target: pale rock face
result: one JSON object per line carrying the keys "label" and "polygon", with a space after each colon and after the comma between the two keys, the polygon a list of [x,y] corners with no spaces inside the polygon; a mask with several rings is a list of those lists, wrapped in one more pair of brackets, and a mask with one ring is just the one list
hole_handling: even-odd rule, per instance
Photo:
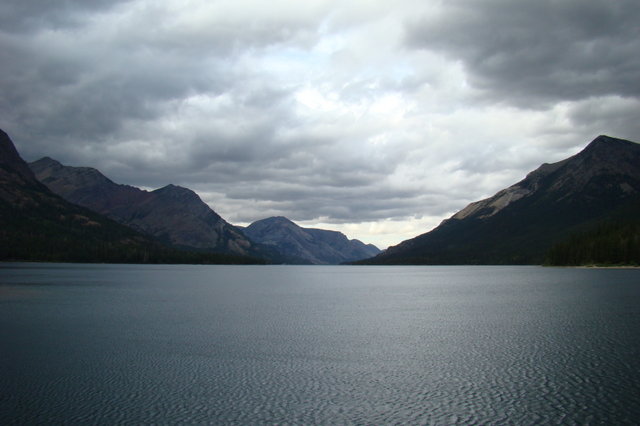
{"label": "pale rock face", "polygon": [[640,206],[640,144],[600,135],[578,154],[553,164],[544,164],[527,175],[524,179],[486,199],[472,203],[429,232],[403,242],[365,263],[375,264],[498,264],[541,263],[547,251],[554,243],[595,224],[635,216]]}
{"label": "pale rock face", "polygon": [[[478,214],[477,218],[486,218],[494,215],[506,207],[513,202],[518,200],[530,194],[532,191],[526,188],[520,187],[519,185],[515,185],[499,192],[491,198],[472,203],[451,217],[454,219],[463,219]],[[485,213],[477,214],[482,211]]]}
{"label": "pale rock face", "polygon": [[496,214],[514,202],[532,194],[538,189],[540,180],[545,177],[554,172],[564,165],[567,159],[553,164],[545,163],[535,170],[531,172],[520,182],[500,191],[490,198],[471,203],[460,211],[453,215],[450,219],[456,219],[460,220],[476,216],[481,219],[490,217]]}
{"label": "pale rock face", "polygon": [[[559,190],[566,186],[584,186],[590,179],[604,171],[618,172],[622,171],[632,173],[632,170],[613,170],[608,157],[607,151],[602,149],[603,145],[608,144],[612,145],[616,148],[615,143],[610,142],[611,138],[604,136],[599,136],[585,151],[597,157],[597,162],[590,162],[590,166],[583,170],[581,166],[584,161],[579,160],[576,156],[554,163],[545,163],[535,170],[531,172],[521,181],[507,188],[500,191],[490,198],[471,203],[463,209],[455,214],[450,218],[460,220],[472,217],[483,219],[493,216],[514,202],[533,194],[538,190],[542,179],[560,169],[573,159],[577,166],[572,170],[568,171],[552,185],[551,190]],[[620,189],[627,193],[633,192],[634,188],[627,184],[623,184]],[[621,167],[625,168],[623,162]]]}

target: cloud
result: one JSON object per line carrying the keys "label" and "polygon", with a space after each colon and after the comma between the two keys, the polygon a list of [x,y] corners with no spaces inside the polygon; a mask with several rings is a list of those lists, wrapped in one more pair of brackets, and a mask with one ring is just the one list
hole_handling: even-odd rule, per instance
{"label": "cloud", "polygon": [[406,44],[411,47],[438,51],[453,59],[462,61],[469,75],[471,84],[483,91],[485,96],[521,107],[543,108],[559,101],[575,101],[596,96],[638,97],[640,93],[640,35],[637,23],[640,18],[640,10],[633,0],[610,2],[598,0],[575,0],[558,2],[550,0],[530,1],[495,0],[480,2],[457,0],[447,3],[437,12],[412,21],[407,27]]}
{"label": "cloud", "polygon": [[85,19],[92,14],[102,12],[110,9],[127,0],[52,0],[45,2],[34,0],[4,0],[0,6],[0,27],[3,31],[22,34],[44,28],[56,29],[80,26]]}
{"label": "cloud", "polygon": [[518,180],[541,163],[559,160],[576,152],[600,132],[638,140],[637,9],[629,2],[515,2],[492,0],[487,2],[398,0],[394,2],[315,0],[309,2],[237,0],[211,1],[127,1],[3,2],[0,12],[0,126],[11,135],[23,156],[30,161],[48,155],[66,164],[95,166],[115,181],[152,189],[172,183],[192,188],[229,222],[242,224],[271,215],[283,215],[311,227],[315,222],[349,232],[384,246],[426,231],[470,202],[490,195]]}
{"label": "cloud", "polygon": [[570,111],[569,118],[574,125],[584,127],[592,134],[605,134],[638,141],[638,135],[640,135],[640,122],[638,119],[638,111],[640,111],[640,99],[616,96],[607,96],[609,97],[594,98],[586,99],[576,104]]}

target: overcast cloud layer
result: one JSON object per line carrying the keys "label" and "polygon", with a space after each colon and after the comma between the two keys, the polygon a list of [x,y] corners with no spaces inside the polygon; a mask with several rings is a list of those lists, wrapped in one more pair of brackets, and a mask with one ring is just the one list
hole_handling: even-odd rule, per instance
{"label": "overcast cloud layer", "polygon": [[208,204],[231,223],[243,224],[272,215],[283,215],[303,225],[341,230],[351,237],[384,247],[423,233],[470,202],[485,197],[518,180],[537,166],[573,155],[600,133],[640,142],[640,9],[634,0],[446,1],[399,0],[393,1],[163,1],[51,1],[11,0],[0,3],[0,127],[10,134],[23,156],[30,161],[48,155],[68,165],[96,166],[114,181],[153,189],[172,183],[195,189]]}

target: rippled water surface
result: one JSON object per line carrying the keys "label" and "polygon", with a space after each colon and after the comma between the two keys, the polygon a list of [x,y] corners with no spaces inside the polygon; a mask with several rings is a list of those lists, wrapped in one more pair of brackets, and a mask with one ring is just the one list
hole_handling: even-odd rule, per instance
{"label": "rippled water surface", "polygon": [[0,264],[0,424],[68,423],[299,424],[506,424],[558,423],[567,424],[620,424],[640,422],[640,270],[562,269],[534,267],[371,267],[70,265],[56,264]]}

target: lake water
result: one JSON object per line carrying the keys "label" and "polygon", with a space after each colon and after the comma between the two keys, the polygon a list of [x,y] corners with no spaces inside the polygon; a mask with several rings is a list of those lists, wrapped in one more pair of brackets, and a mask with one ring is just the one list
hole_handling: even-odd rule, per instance
{"label": "lake water", "polygon": [[150,424],[392,424],[623,424],[640,422],[640,270],[622,270],[516,267],[189,266],[27,264],[0,264],[0,424]]}

